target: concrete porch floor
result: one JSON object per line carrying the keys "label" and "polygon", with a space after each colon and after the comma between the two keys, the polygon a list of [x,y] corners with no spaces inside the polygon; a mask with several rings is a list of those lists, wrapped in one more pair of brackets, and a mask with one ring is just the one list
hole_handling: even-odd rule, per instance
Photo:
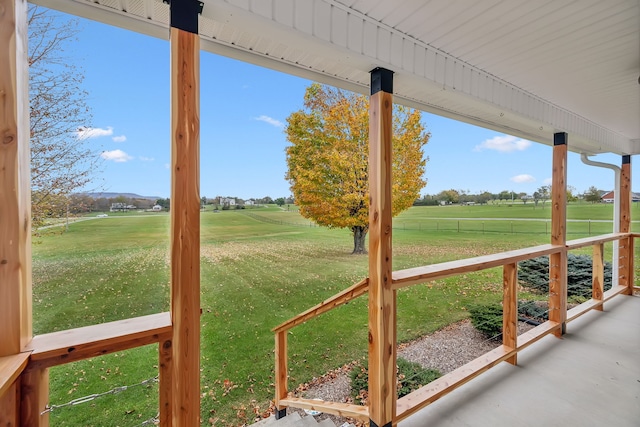
{"label": "concrete porch floor", "polygon": [[499,427],[532,426],[561,427],[579,426],[640,427],[640,297],[620,295],[605,303],[604,312],[590,311],[567,325],[567,332],[561,340],[549,335],[518,354],[518,367],[504,362],[400,423],[399,427],[437,427],[484,426]]}

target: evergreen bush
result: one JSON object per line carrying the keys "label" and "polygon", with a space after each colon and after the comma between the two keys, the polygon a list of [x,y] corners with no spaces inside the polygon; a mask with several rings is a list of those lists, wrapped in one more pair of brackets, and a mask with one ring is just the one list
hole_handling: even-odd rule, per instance
{"label": "evergreen bush", "polygon": [[[418,363],[409,361],[403,358],[397,358],[397,389],[398,399],[414,391],[440,377],[441,373],[437,370],[424,368]],[[359,403],[367,396],[368,386],[368,365],[365,363],[354,366],[350,373],[351,387],[351,393],[353,398]]]}
{"label": "evergreen bush", "polygon": [[501,305],[496,303],[491,304],[474,305],[467,307],[471,317],[471,321],[474,327],[488,338],[498,339],[502,335],[503,318],[502,320],[503,310]]}
{"label": "evergreen bush", "polygon": [[[568,296],[573,297],[590,298],[592,294],[592,258],[587,255],[577,255],[570,253],[568,255],[568,275],[567,280]],[[545,256],[522,261],[518,263],[518,278],[521,285],[539,293],[548,293],[549,287],[549,257]],[[610,262],[605,262],[604,273],[604,289],[607,290],[611,288],[612,267]]]}

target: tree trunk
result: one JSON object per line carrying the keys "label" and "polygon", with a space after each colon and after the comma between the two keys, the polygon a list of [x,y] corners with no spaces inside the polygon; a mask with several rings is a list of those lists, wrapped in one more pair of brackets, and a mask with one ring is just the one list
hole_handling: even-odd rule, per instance
{"label": "tree trunk", "polygon": [[356,226],[351,228],[352,233],[354,238],[354,248],[352,254],[366,254],[367,252],[365,248],[365,238],[369,228],[362,226]]}

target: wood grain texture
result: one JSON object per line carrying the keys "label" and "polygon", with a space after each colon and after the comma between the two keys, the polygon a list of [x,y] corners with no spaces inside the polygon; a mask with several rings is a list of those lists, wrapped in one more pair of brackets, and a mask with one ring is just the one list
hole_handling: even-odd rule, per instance
{"label": "wood grain texture", "polygon": [[288,330],[337,307],[343,305],[368,292],[369,279],[366,278],[342,291],[317,305],[284,322],[271,330],[274,332],[278,332]]}
{"label": "wood grain texture", "polygon": [[[553,146],[552,194],[551,217],[551,244],[566,246],[566,206],[567,148],[567,144]],[[549,319],[563,325],[561,329],[553,332],[558,338],[565,332],[567,290],[567,254],[566,251],[550,255],[549,288]]]}
{"label": "wood grain texture", "polygon": [[567,241],[566,246],[567,250],[572,250],[595,245],[621,239],[626,237],[628,235],[625,233],[609,233],[601,235],[590,237],[571,240],[572,241]]}
{"label": "wood grain texture", "polygon": [[19,389],[20,381],[13,382],[8,385],[6,390],[0,396],[0,426],[7,427],[20,426],[19,413]]}
{"label": "wood grain texture", "polygon": [[314,410],[343,417],[349,417],[365,421],[369,421],[369,409],[365,406],[343,403],[322,401],[292,397],[289,397],[281,401],[282,406],[290,406],[303,409]]}
{"label": "wood grain texture", "polygon": [[[503,346],[514,349],[517,347],[518,304],[517,283],[517,263],[503,265],[503,331],[502,335],[503,339]],[[517,355],[515,354],[506,361],[516,366],[517,360]]]}
{"label": "wood grain texture", "polygon": [[[24,352],[13,355],[0,357],[0,397],[2,397],[13,384],[26,367],[30,354],[29,352]],[[0,424],[1,427],[4,424]]]}
{"label": "wood grain texture", "polygon": [[462,274],[479,271],[490,268],[499,267],[503,265],[541,256],[560,252],[564,250],[564,246],[559,246],[547,244],[538,246],[471,258],[400,270],[393,272],[393,288],[397,290],[403,287]]}
{"label": "wood grain texture", "polygon": [[275,336],[275,375],[276,381],[275,400],[275,404],[278,409],[281,410],[287,405],[282,404],[282,400],[286,399],[288,394],[288,367],[287,330],[277,332]]}
{"label": "wood grain texture", "polygon": [[172,347],[172,334],[165,334],[160,337],[158,344],[159,360],[159,425],[162,427],[171,427],[172,423],[172,399],[175,398],[173,394],[173,389],[172,376],[173,372],[172,359],[173,354]]}
{"label": "wood grain texture", "polygon": [[[631,217],[631,203],[632,199],[631,188],[631,163],[623,163],[621,169],[619,194],[620,200],[620,209],[619,228],[621,233],[627,233],[630,231]],[[633,295],[634,276],[633,263],[633,248],[632,237],[618,241],[619,249],[618,253],[619,258],[618,284],[628,287],[627,295]]]}
{"label": "wood grain texture", "polygon": [[42,414],[48,404],[49,398],[49,368],[28,368],[21,377],[21,387],[20,392],[21,398],[20,407],[21,427],[49,427],[49,413]]}
{"label": "wood grain texture", "polygon": [[396,383],[396,309],[395,292],[392,288],[392,175],[392,94],[381,91],[373,95],[370,100],[369,151],[369,186],[370,196],[369,219],[369,368],[369,417],[379,426],[383,426],[395,419]]}
{"label": "wood grain texture", "polygon": [[[604,293],[604,243],[593,245],[592,268],[592,300],[602,301]],[[600,311],[603,309],[603,305],[599,304],[594,308]]]}
{"label": "wood grain texture", "polygon": [[35,336],[24,350],[32,352],[28,368],[41,367],[49,367],[72,362],[158,342],[160,336],[172,332],[169,313],[160,313],[151,315],[100,324]]}
{"label": "wood grain texture", "polygon": [[174,331],[172,342],[174,375],[173,373],[174,395],[172,413],[174,427],[195,426],[200,424],[200,249],[199,140],[200,133],[199,104],[200,77],[199,49],[199,36],[172,27],[170,31],[171,51],[171,220],[171,314]]}
{"label": "wood grain texture", "polygon": [[30,174],[27,45],[27,2],[23,0],[0,0],[0,326],[0,356],[18,354],[31,337],[31,245]]}

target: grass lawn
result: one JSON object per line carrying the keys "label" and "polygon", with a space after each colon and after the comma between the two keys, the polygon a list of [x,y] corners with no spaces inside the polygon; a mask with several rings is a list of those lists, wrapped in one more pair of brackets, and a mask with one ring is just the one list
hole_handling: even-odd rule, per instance
{"label": "grass lawn", "polygon": [[[348,231],[317,228],[285,205],[283,209],[276,207],[202,213],[201,250],[201,277],[202,335],[201,356],[203,425],[241,425],[267,409],[274,392],[272,327],[327,298],[367,275],[367,257],[351,255],[352,241]],[[112,216],[73,223],[65,234],[46,234],[37,239],[33,249],[34,307],[34,329],[37,334],[169,310],[169,216],[157,215]],[[494,218],[527,218],[523,212],[535,210],[528,206],[419,207],[406,211],[394,222],[394,270],[547,243],[549,236],[539,232],[499,232],[432,229],[422,225],[440,218],[456,222],[472,213],[487,219],[494,208]],[[291,387],[367,354],[367,313],[366,296],[291,330],[289,337]],[[501,300],[501,270],[494,269],[404,289],[398,293],[398,340],[410,340],[466,317],[468,304]],[[117,386],[138,384],[157,375],[157,348],[149,346],[51,369],[51,403],[56,405],[87,395],[108,391]],[[79,405],[53,410],[50,424],[61,426],[136,426],[157,414],[157,385],[144,384]],[[606,219],[613,207],[598,205],[592,209],[593,219]],[[508,224],[511,220],[491,222]]]}

